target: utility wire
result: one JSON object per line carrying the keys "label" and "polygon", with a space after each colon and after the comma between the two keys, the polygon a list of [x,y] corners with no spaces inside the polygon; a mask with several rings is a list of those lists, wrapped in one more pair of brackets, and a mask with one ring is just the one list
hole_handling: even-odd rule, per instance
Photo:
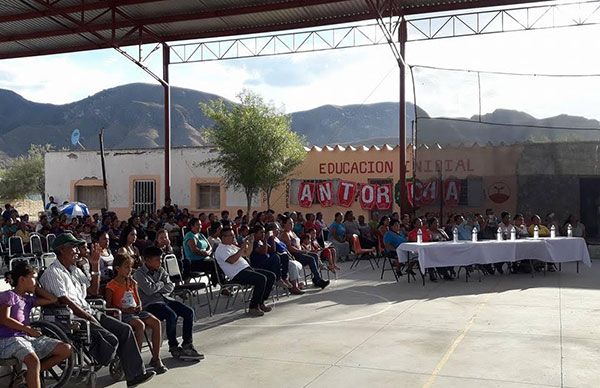
{"label": "utility wire", "polygon": [[460,68],[448,68],[432,66],[424,65],[420,65],[411,65],[411,67],[444,71],[464,72],[469,73],[475,73],[490,74],[501,75],[537,77],[577,78],[592,77],[600,77],[600,73],[580,74],[562,74],[540,73],[525,73],[511,72],[491,71],[479,70]]}

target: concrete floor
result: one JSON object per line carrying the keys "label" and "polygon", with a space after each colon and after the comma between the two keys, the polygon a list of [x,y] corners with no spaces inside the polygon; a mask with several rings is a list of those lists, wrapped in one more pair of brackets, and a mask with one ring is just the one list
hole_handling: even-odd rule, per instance
{"label": "concrete floor", "polygon": [[[177,362],[169,358],[164,346],[165,364],[171,369],[168,373],[154,378],[148,387],[175,385],[179,388],[192,387],[337,387],[360,386],[385,387],[600,387],[600,267],[597,260],[592,268],[582,267],[577,275],[574,263],[563,265],[562,272],[549,274],[489,276],[465,283],[464,279],[447,282],[408,283],[405,276],[397,284],[388,271],[384,281],[379,280],[380,272],[374,271],[364,262],[354,271],[345,263],[338,279],[325,291],[310,290],[305,296],[283,297],[276,303],[272,312],[261,318],[247,318],[241,310],[222,312],[211,318],[200,319],[195,328],[195,344],[207,357],[198,364]],[[99,386],[126,386],[123,382],[113,384],[109,376],[99,378]]]}

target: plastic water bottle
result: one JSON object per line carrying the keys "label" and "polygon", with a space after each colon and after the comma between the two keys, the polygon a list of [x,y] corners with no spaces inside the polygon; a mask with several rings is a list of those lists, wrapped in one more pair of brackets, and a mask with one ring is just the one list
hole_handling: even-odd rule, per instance
{"label": "plastic water bottle", "polygon": [[571,224],[568,224],[567,227],[567,237],[573,237],[573,229]]}
{"label": "plastic water bottle", "polygon": [[511,241],[515,241],[516,239],[516,228],[513,226],[512,225],[510,232],[510,239]]}
{"label": "plastic water bottle", "polygon": [[503,241],[503,237],[502,230],[500,227],[497,230],[497,241]]}
{"label": "plastic water bottle", "polygon": [[477,236],[477,232],[476,228],[473,228],[472,233],[472,242],[477,242],[478,240]]}
{"label": "plastic water bottle", "polygon": [[453,229],[453,242],[457,243],[459,240],[459,235],[458,228],[455,226]]}
{"label": "plastic water bottle", "polygon": [[556,238],[556,229],[555,225],[552,225],[550,229],[550,237],[552,238]]}
{"label": "plastic water bottle", "polygon": [[534,233],[533,238],[535,239],[539,239],[539,228],[536,224],[534,227]]}
{"label": "plastic water bottle", "polygon": [[423,243],[423,234],[421,229],[419,228],[417,232],[417,243]]}

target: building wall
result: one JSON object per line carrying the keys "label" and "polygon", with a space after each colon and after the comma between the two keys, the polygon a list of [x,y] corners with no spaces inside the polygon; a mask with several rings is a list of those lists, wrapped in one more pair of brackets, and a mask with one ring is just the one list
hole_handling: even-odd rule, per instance
{"label": "building wall", "polygon": [[[468,188],[464,190],[464,200],[459,207],[444,207],[444,215],[456,212],[480,212],[487,208],[500,212],[545,213],[552,208],[562,220],[569,213],[580,214],[579,177],[600,177],[600,156],[597,143],[564,143],[556,144],[496,146],[440,147],[418,147],[416,161],[412,162],[412,147],[407,148],[407,178],[414,176],[423,181],[433,178],[460,178]],[[363,183],[379,180],[388,180],[394,184],[399,180],[399,147],[337,147],[314,147],[308,150],[305,161],[294,171],[287,183],[275,190],[271,197],[271,207],[277,211],[323,212],[326,219],[330,220],[335,212],[349,210],[336,205],[326,208],[314,203],[310,208],[303,208],[293,202],[297,195],[294,185],[303,180],[346,180]],[[194,212],[245,209],[246,201],[244,194],[224,187],[221,177],[199,164],[210,157],[210,149],[206,147],[172,149],[172,201]],[[124,217],[128,215],[133,206],[133,186],[136,179],[150,179],[156,182],[157,205],[164,204],[163,150],[122,150],[106,152],[106,160],[110,208]],[[73,152],[54,152],[46,154],[46,191],[60,202],[64,200],[76,200],[76,186],[102,186],[99,151],[77,151]],[[197,184],[220,184],[220,209],[198,209]],[[438,213],[441,205],[437,202],[419,209],[419,213],[431,212]],[[356,200],[351,208],[356,215],[377,216],[361,209]],[[266,199],[262,196],[254,201],[253,209],[266,209]],[[392,211],[400,211],[394,203]]]}
{"label": "building wall", "polygon": [[[209,212],[227,208],[233,211],[241,207],[245,208],[246,200],[244,194],[224,187],[222,180],[218,175],[199,165],[200,162],[210,158],[210,149],[205,146],[195,148],[177,148],[172,150],[172,167],[171,200],[182,208],[186,207],[196,213],[203,211]],[[121,217],[128,217],[133,206],[133,187],[135,179],[146,179],[156,181],[156,204],[161,207],[164,202],[164,163],[162,150],[117,150],[105,152],[106,173],[107,175],[109,208]],[[46,185],[46,192],[60,202],[77,200],[75,186],[102,186],[102,177],[100,153],[96,151],[48,152],[45,157]],[[196,196],[196,184],[205,182],[221,184],[221,207],[217,209],[199,209]],[[97,207],[92,211],[99,211]],[[255,206],[260,204],[255,201]]]}

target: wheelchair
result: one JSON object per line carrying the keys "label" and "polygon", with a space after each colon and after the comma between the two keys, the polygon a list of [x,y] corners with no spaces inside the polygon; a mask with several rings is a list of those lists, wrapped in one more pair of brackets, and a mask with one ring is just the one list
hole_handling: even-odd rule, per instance
{"label": "wheelchair", "polygon": [[[97,372],[103,367],[94,358],[90,352],[91,338],[90,322],[86,320],[76,317],[68,307],[46,307],[41,310],[41,319],[32,325],[39,324],[43,334],[69,343],[72,347],[73,352],[70,358],[56,366],[52,370],[43,372],[42,379],[46,388],[59,388],[67,382],[75,384],[85,383],[89,388],[96,388]],[[124,379],[124,374],[119,357],[115,356],[109,365],[109,373],[115,382]],[[120,311],[106,308],[104,300],[99,299],[88,300],[94,309],[107,313],[117,313],[120,320]],[[57,330],[47,329],[52,327]],[[45,327],[47,332],[43,331]]]}
{"label": "wheelchair", "polygon": [[[85,384],[91,388],[96,388],[96,383],[98,372],[102,367],[94,358],[90,351],[91,339],[90,322],[76,317],[68,307],[46,307],[35,312],[32,320],[31,326],[42,332],[43,335],[71,344],[72,350],[71,356],[52,368],[41,373],[40,379],[43,387],[48,388],[59,388],[67,384]],[[12,375],[9,382],[9,388],[13,387],[17,388],[21,386],[19,380],[21,365],[14,359],[0,360],[0,365],[12,368]],[[124,379],[124,374],[119,357],[114,357],[109,366],[109,373],[115,382]],[[96,309],[104,312],[111,313],[113,309],[107,309],[103,300],[89,300],[90,304]]]}

